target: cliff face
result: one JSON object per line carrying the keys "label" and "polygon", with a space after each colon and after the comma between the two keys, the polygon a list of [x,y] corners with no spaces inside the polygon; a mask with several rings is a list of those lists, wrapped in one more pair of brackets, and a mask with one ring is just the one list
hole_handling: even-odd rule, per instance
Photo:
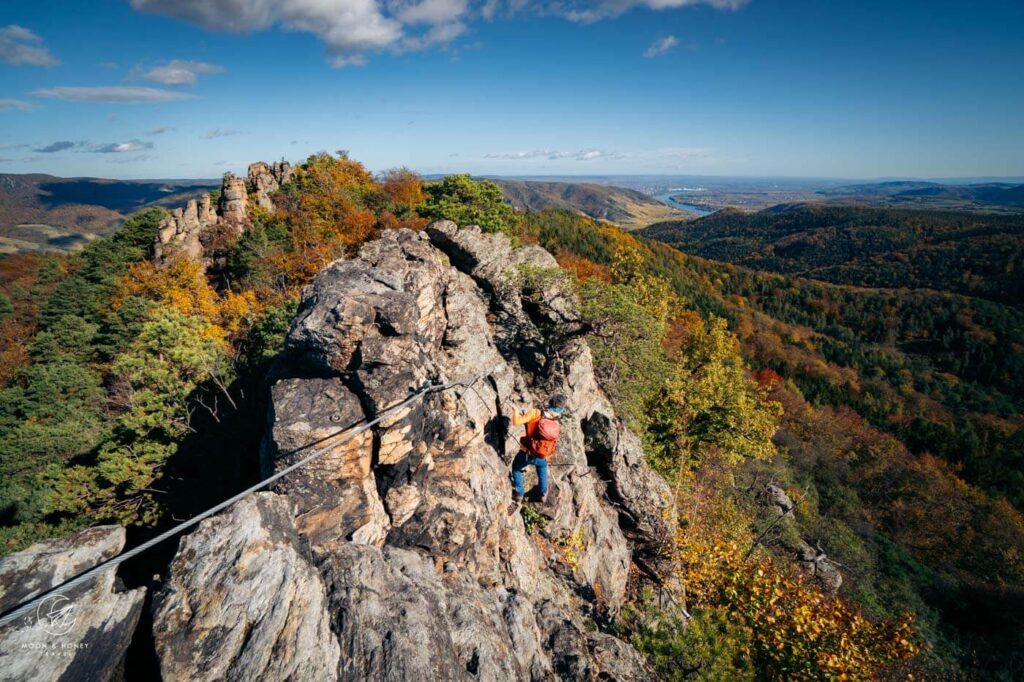
{"label": "cliff face", "polygon": [[[575,296],[558,278],[536,276],[557,262],[539,246],[513,249],[507,238],[440,221],[421,232],[393,230],[363,247],[358,257],[330,264],[308,288],[271,377],[268,428],[260,456],[265,475],[281,469],[338,439],[337,432],[408,397],[425,383],[474,379],[470,385],[427,395],[360,437],[336,445],[319,459],[201,524],[182,540],[163,584],[153,598],[153,639],[163,678],[170,680],[332,679],[347,680],[650,680],[654,677],[634,648],[599,629],[620,609],[641,572],[651,575],[667,552],[674,520],[670,489],[644,462],[639,440],[620,423],[593,376],[590,350],[572,330],[578,320]],[[569,409],[551,468],[552,493],[530,529],[511,501],[510,469],[521,429],[507,426],[513,410],[536,406],[557,390],[568,397]]]}
{"label": "cliff face", "polygon": [[[656,555],[671,521],[669,489],[643,462],[638,441],[620,425],[593,377],[589,348],[577,338],[551,349],[537,326],[574,319],[575,300],[556,285],[538,293],[523,286],[519,266],[556,267],[553,257],[536,246],[513,251],[505,237],[438,222],[422,233],[396,230],[365,246],[358,258],[329,265],[308,289],[274,374],[269,432],[262,455],[266,472],[287,466],[309,453],[292,451],[400,401],[425,382],[484,377],[471,386],[429,395],[364,436],[342,444],[309,466],[281,480],[274,490],[237,505],[229,517],[211,520],[183,542],[155,608],[156,640],[164,676],[170,679],[282,679],[288,677],[327,679],[597,679],[644,680],[652,678],[638,654],[622,641],[588,628],[588,622],[612,614],[624,603],[633,551]],[[515,409],[538,404],[556,389],[568,395],[570,411],[552,468],[553,492],[543,533],[529,534],[518,511],[510,512],[509,471],[519,429],[508,430],[504,419]]]}

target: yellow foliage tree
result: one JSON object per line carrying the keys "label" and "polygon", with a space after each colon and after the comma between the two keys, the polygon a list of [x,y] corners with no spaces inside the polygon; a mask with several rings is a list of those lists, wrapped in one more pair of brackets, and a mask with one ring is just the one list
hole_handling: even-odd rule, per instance
{"label": "yellow foliage tree", "polygon": [[218,311],[218,298],[216,292],[207,280],[201,264],[193,259],[183,255],[170,259],[163,268],[150,261],[143,261],[133,264],[118,286],[112,301],[112,308],[117,311],[128,297],[138,297],[153,301],[188,316],[198,315],[210,320],[216,319]]}

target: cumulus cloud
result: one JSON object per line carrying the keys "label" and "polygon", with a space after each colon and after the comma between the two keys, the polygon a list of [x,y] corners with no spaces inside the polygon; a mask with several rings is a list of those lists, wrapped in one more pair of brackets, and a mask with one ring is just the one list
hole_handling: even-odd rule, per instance
{"label": "cumulus cloud", "polygon": [[504,15],[559,16],[572,21],[587,23],[615,17],[635,9],[668,10],[704,4],[722,10],[735,10],[749,0],[131,0],[132,7],[139,11],[181,19],[215,32],[247,33],[276,27],[315,35],[324,43],[328,62],[337,67],[364,65],[367,61],[367,54],[384,51],[399,53],[450,44],[468,31],[473,20],[491,20]]}
{"label": "cumulus cloud", "polygon": [[95,87],[60,87],[39,89],[32,91],[31,95],[77,102],[136,103],[155,102],[167,102],[190,98],[189,94],[180,92],[146,87],[114,86],[99,86]]}
{"label": "cumulus cloud", "polygon": [[127,142],[119,143],[110,143],[93,145],[89,150],[97,153],[127,153],[143,151],[153,148],[153,143],[134,139]]}
{"label": "cumulus cloud", "polygon": [[10,64],[48,67],[57,65],[61,63],[52,55],[39,36],[30,30],[17,25],[12,24],[0,29],[0,59]]}
{"label": "cumulus cloud", "polygon": [[205,135],[206,139],[212,139],[224,137],[233,136],[239,134],[239,130],[229,129],[216,129],[210,131]]}
{"label": "cumulus cloud", "polygon": [[670,35],[655,41],[644,51],[643,56],[647,58],[652,58],[663,55],[670,51],[680,43],[674,35]]}
{"label": "cumulus cloud", "polygon": [[143,78],[168,86],[177,86],[181,85],[194,86],[198,79],[199,75],[204,75],[221,73],[225,70],[220,66],[200,61],[173,60],[165,64],[151,68],[143,74]]}
{"label": "cumulus cloud", "polygon": [[55,153],[68,150],[79,146],[79,143],[68,141],[57,141],[43,147],[32,150],[39,153]]}
{"label": "cumulus cloud", "polygon": [[33,107],[29,102],[13,99],[0,99],[0,111],[14,110],[21,111],[29,111],[33,109]]}
{"label": "cumulus cloud", "polygon": [[357,63],[363,53],[393,46],[403,38],[402,23],[395,18],[385,15],[383,7],[375,0],[131,0],[132,7],[140,11],[164,15],[188,21],[208,30],[242,33],[263,30],[277,24],[286,30],[314,33],[325,43],[328,55],[337,66]]}

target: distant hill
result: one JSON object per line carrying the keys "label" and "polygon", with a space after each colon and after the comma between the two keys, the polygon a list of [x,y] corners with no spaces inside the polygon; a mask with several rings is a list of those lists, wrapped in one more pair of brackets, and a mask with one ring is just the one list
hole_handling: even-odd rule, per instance
{"label": "distant hill", "polygon": [[72,250],[97,237],[113,233],[132,212],[151,205],[175,206],[218,186],[217,182],[201,180],[151,181],[127,181],[92,178],[64,178],[42,174],[0,174],[0,253],[11,253],[45,249]]}
{"label": "distant hill", "polygon": [[1024,208],[1024,184],[1000,183],[990,183],[963,185],[952,185],[920,181],[891,181],[878,183],[846,185],[818,191],[819,195],[829,198],[866,201],[887,205],[911,207],[916,205],[925,208],[973,210],[1003,208],[1007,209]]}
{"label": "distant hill", "polygon": [[995,216],[974,213],[904,210],[810,204],[781,205],[752,214],[727,209],[697,220],[664,222],[652,225],[640,234],[672,245],[688,253],[757,269],[857,286],[927,288],[983,297],[1015,305],[1024,300],[1024,215]]}
{"label": "distant hill", "polygon": [[640,228],[655,222],[673,219],[684,219],[688,214],[673,208],[639,191],[604,184],[493,179],[502,189],[508,201],[519,210],[532,211],[551,209],[566,209],[595,219],[614,223],[626,229]]}

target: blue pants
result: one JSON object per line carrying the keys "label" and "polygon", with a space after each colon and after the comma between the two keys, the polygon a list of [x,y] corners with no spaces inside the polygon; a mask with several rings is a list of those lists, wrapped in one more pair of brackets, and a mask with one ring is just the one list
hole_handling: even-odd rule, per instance
{"label": "blue pants", "polygon": [[520,450],[513,462],[512,466],[513,480],[516,493],[521,497],[524,493],[523,472],[528,465],[533,465],[536,469],[539,482],[540,493],[542,497],[547,494],[549,485],[548,478],[548,461],[523,450]]}

